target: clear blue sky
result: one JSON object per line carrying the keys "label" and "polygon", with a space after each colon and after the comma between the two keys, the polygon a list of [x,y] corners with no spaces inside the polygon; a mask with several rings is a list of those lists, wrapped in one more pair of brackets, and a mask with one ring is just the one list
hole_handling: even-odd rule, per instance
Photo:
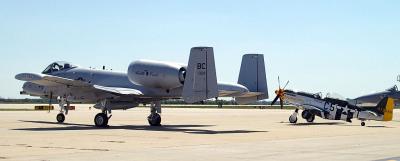
{"label": "clear blue sky", "polygon": [[291,80],[289,88],[313,92],[328,92],[333,91],[347,97],[355,97],[359,95],[386,89],[396,83],[395,78],[400,72],[400,1],[377,0],[371,1],[366,0],[316,1],[312,0],[296,1],[184,1],[83,1],[79,0],[61,1],[30,1],[12,0],[8,1],[0,1],[0,53],[1,57],[0,70],[0,96],[8,98],[24,98],[18,95],[23,82],[14,79],[15,74],[23,72],[40,72],[50,63],[57,60],[66,60],[84,67],[99,67],[106,65],[115,70],[126,71],[129,62],[142,58],[187,63],[190,48],[194,46],[214,46],[217,71],[219,81],[236,82],[243,53],[264,53],[265,57],[270,96],[277,87],[277,76],[280,75],[282,80]]}

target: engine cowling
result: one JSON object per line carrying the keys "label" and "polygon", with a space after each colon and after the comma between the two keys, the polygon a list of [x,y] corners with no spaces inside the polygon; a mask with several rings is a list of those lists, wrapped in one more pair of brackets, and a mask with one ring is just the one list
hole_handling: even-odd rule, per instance
{"label": "engine cowling", "polygon": [[130,81],[135,84],[144,86],[149,87],[167,89],[171,89],[179,87],[183,85],[185,80],[186,74],[186,67],[182,65],[168,62],[155,61],[147,60],[140,60],[132,62],[129,66],[127,74]]}

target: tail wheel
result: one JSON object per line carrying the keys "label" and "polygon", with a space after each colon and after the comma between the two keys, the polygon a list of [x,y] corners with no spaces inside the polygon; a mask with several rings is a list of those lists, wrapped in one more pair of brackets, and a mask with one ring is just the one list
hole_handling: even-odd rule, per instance
{"label": "tail wheel", "polygon": [[365,122],[361,122],[361,126],[365,126]]}

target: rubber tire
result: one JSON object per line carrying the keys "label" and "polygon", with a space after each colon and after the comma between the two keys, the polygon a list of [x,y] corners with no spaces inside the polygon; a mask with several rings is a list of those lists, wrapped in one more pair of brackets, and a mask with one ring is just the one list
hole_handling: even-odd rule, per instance
{"label": "rubber tire", "polygon": [[161,126],[161,116],[157,113],[153,113],[155,114],[150,114],[147,119],[148,119],[148,122],[150,126]]}
{"label": "rubber tire", "polygon": [[296,116],[294,121],[292,117],[294,116],[292,114],[289,118],[289,122],[293,124],[297,123],[297,119],[298,120]]}
{"label": "rubber tire", "polygon": [[315,119],[315,115],[312,115],[312,116],[306,119],[306,120],[308,123],[312,123]]}
{"label": "rubber tire", "polygon": [[361,122],[361,126],[365,126],[365,122]]}
{"label": "rubber tire", "polygon": [[65,120],[65,115],[63,113],[59,113],[58,115],[57,113],[56,119],[58,123],[63,123]]}
{"label": "rubber tire", "polygon": [[301,115],[303,119],[307,120],[308,118],[312,116],[312,115],[309,111],[305,110],[303,111],[302,111]]}
{"label": "rubber tire", "polygon": [[[107,127],[108,123],[108,118],[106,114],[102,113],[98,113],[95,117],[94,120],[95,126],[98,127]],[[102,121],[102,122],[99,121],[103,120]]]}

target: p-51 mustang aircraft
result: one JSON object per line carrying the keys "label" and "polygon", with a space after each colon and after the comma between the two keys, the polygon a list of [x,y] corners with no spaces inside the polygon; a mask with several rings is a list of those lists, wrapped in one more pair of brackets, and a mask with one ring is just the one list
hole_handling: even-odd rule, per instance
{"label": "p-51 mustang aircraft", "polygon": [[[289,104],[293,105],[297,107],[302,107],[304,109],[301,114],[302,118],[309,122],[313,122],[316,115],[324,119],[333,120],[343,120],[347,122],[352,122],[351,119],[356,118],[362,121],[360,126],[365,126],[365,120],[387,121],[391,121],[393,116],[394,100],[389,97],[382,98],[379,103],[374,107],[361,107],[353,105],[346,101],[339,99],[326,97],[322,98],[321,94],[314,94],[303,92],[296,92],[289,90],[281,89],[280,87],[275,92],[277,96],[276,96],[271,105],[275,104],[275,103],[279,98],[281,103],[281,109],[283,106],[283,102]],[[289,118],[289,123],[296,123],[299,109],[297,108],[294,112]]]}
{"label": "p-51 mustang aircraft", "polygon": [[213,49],[212,47],[195,47],[191,49],[188,65],[182,65],[178,63],[144,60],[135,61],[130,64],[126,73],[82,68],[66,62],[55,62],[48,66],[41,74],[29,73],[22,73],[15,76],[16,80],[26,81],[23,86],[22,94],[52,99],[59,98],[60,113],[56,117],[58,122],[64,122],[70,103],[76,102],[87,103],[96,103],[94,107],[101,110],[94,118],[95,126],[102,127],[108,126],[108,122],[111,117],[112,110],[135,108],[140,104],[150,104],[150,114],[147,119],[151,126],[157,126],[161,125],[161,107],[160,100],[183,98],[186,102],[191,103],[197,102],[212,98],[221,97],[234,97],[239,104],[245,104],[268,98],[264,61],[263,54],[247,54],[243,56],[238,83],[217,83]]}

